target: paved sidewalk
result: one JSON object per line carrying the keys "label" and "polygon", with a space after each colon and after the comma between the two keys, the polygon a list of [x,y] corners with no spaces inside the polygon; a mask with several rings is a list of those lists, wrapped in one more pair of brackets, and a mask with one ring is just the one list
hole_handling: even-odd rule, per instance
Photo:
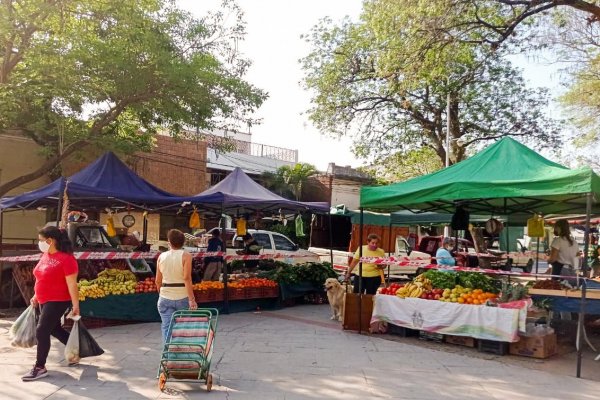
{"label": "paved sidewalk", "polygon": [[91,330],[106,352],[103,356],[85,360],[83,365],[72,368],[64,367],[63,346],[54,340],[48,366],[50,377],[39,381],[24,383],[19,378],[34,362],[34,349],[23,350],[10,347],[6,332],[10,324],[0,320],[0,352],[2,393],[0,398],[9,400],[134,399],[344,399],[389,398],[409,400],[452,399],[534,399],[557,400],[573,399],[584,400],[597,398],[600,391],[600,382],[579,379],[529,369],[492,360],[465,356],[402,342],[391,341],[375,336],[362,336],[340,330],[338,325],[328,320],[328,306],[302,306],[271,312],[234,314],[220,317],[213,364],[216,387],[208,394],[202,384],[169,382],[167,393],[159,392],[154,378],[158,362],[160,337],[159,324],[143,324]]}

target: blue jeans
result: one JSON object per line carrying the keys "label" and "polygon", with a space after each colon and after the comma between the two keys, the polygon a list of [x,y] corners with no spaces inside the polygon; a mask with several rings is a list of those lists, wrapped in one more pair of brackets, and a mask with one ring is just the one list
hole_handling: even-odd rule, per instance
{"label": "blue jeans", "polygon": [[171,322],[171,318],[174,312],[180,310],[187,309],[189,305],[187,297],[182,299],[174,300],[167,299],[159,296],[159,299],[157,305],[158,311],[160,315],[162,323],[161,324],[161,328],[163,344],[166,342],[168,330]]}

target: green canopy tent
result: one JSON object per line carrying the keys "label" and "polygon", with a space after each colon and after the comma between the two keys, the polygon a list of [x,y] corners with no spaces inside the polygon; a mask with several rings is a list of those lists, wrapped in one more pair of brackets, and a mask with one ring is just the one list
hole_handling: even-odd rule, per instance
{"label": "green canopy tent", "polygon": [[549,160],[511,138],[507,137],[490,146],[481,152],[466,160],[434,173],[391,185],[379,187],[361,187],[360,204],[363,208],[388,211],[401,209],[453,213],[457,204],[468,204],[469,211],[504,215],[524,213],[557,214],[568,214],[586,211],[586,194],[592,194],[592,212],[600,212],[600,177],[588,168],[572,170]]}
{"label": "green canopy tent", "polygon": [[[391,218],[390,222],[394,225],[443,225],[450,224],[452,217],[452,213],[421,212],[423,213],[405,210],[394,212],[390,214]],[[484,223],[492,217],[491,215],[470,215],[470,221],[474,223]],[[504,221],[505,217],[495,215],[494,218]]]}
{"label": "green canopy tent", "polygon": [[[588,168],[570,169],[549,160],[511,138],[506,137],[468,159],[437,172],[403,182],[381,187],[362,187],[360,195],[361,210],[368,208],[374,210],[391,211],[401,209],[453,213],[457,206],[464,206],[474,213],[485,213],[505,215],[560,214],[586,213],[585,245],[584,254],[588,254],[590,223],[590,215],[600,212],[600,177]],[[584,279],[582,286],[582,296],[579,322],[582,329],[585,309],[586,284]],[[578,348],[577,376],[580,377],[581,363],[581,348]],[[587,274],[587,257],[584,257],[583,270]],[[582,330],[579,328],[579,343],[582,343]]]}

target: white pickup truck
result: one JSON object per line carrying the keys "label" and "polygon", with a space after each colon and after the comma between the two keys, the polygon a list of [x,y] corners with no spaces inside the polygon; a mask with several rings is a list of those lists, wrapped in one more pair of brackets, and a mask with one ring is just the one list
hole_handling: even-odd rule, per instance
{"label": "white pickup truck", "polygon": [[[283,234],[271,231],[248,229],[248,231],[262,248],[259,254],[277,254],[285,256],[276,260],[292,264],[297,264],[309,262],[320,262],[319,255],[313,252],[302,249]],[[230,255],[235,255],[237,251],[243,249],[244,245],[242,237],[236,235],[234,229],[226,229],[228,246],[226,252]],[[218,228],[213,228],[208,232],[206,236],[197,247],[186,247],[185,249],[191,252],[205,251],[208,239],[213,230]],[[289,254],[289,258],[284,257]]]}
{"label": "white pickup truck", "polygon": [[[409,244],[403,236],[396,236],[394,256],[405,256],[411,259],[425,259],[419,262],[429,265],[431,257],[429,254],[413,250]],[[333,250],[333,268],[339,273],[345,273],[353,257],[354,253],[350,253],[343,251]],[[416,275],[419,268],[417,265],[413,266],[408,266],[390,265],[389,270],[390,278],[397,279]],[[331,262],[330,250],[325,248],[310,247],[308,251],[318,254],[322,262]],[[384,271],[387,277],[388,271],[387,267]]]}

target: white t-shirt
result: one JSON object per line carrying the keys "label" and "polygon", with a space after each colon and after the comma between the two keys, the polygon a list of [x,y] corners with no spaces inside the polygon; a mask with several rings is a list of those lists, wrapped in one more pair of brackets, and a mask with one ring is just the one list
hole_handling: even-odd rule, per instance
{"label": "white t-shirt", "polygon": [[570,265],[575,268],[579,268],[579,260],[577,255],[579,251],[578,243],[573,239],[573,244],[571,245],[568,240],[562,237],[555,237],[552,242],[551,247],[558,250],[558,256],[556,261],[563,264]]}

